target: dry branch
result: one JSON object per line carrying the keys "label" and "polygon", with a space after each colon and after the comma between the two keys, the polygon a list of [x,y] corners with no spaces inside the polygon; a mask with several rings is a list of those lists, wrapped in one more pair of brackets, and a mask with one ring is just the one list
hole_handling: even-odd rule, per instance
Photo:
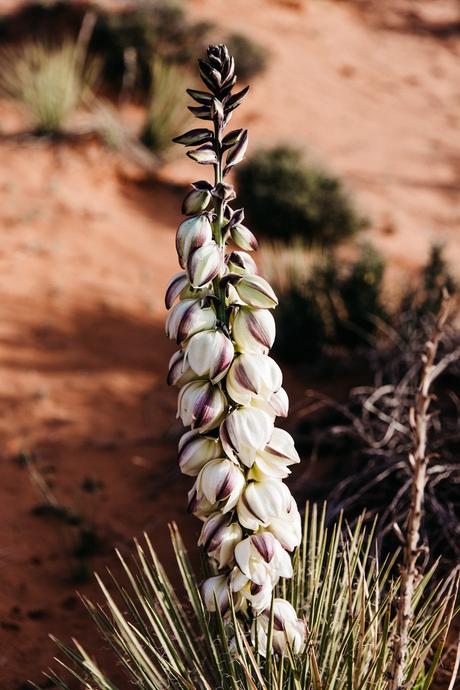
{"label": "dry branch", "polygon": [[431,416],[429,409],[432,399],[430,390],[433,383],[444,367],[435,364],[438,348],[449,312],[450,299],[446,293],[443,299],[431,337],[426,343],[422,358],[422,365],[419,385],[415,399],[415,404],[411,411],[410,418],[413,440],[413,451],[408,458],[412,469],[411,500],[407,523],[398,605],[397,625],[393,641],[393,659],[388,689],[397,690],[404,687],[404,671],[409,639],[409,630],[413,615],[413,607],[412,602],[418,576],[417,560],[420,554],[420,532],[429,458],[427,451],[427,439]]}

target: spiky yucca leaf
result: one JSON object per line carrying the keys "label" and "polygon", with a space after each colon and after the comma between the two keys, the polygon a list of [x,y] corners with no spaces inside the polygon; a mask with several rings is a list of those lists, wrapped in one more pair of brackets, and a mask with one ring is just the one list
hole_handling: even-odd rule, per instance
{"label": "spiky yucca leaf", "polygon": [[[295,556],[293,580],[283,582],[278,593],[289,600],[305,618],[308,631],[306,649],[302,655],[287,654],[283,656],[259,654],[257,641],[237,618],[233,609],[225,618],[219,613],[212,617],[205,611],[199,591],[199,585],[176,526],[172,526],[171,533],[177,562],[186,596],[180,601],[147,536],[145,546],[136,543],[135,565],[130,567],[119,553],[129,587],[114,580],[116,595],[112,595],[99,578],[105,601],[104,608],[85,601],[90,614],[135,688],[154,690],[173,688],[177,690],[302,690],[306,688],[338,690],[384,689],[387,685],[398,583],[392,576],[397,555],[380,565],[374,554],[372,533],[365,532],[362,521],[351,531],[339,520],[330,531],[325,528],[325,512],[307,506],[302,544]],[[420,580],[414,595],[415,614],[410,633],[410,646],[405,674],[408,689],[418,684],[425,690],[429,687],[440,658],[453,611],[456,582],[427,589],[433,571]],[[56,641],[64,657],[58,662],[88,690],[119,690],[78,642],[72,647]],[[55,671],[48,673],[58,688],[68,690],[69,686]],[[268,648],[274,629],[271,615]]]}
{"label": "spiky yucca leaf", "polygon": [[99,62],[94,59],[88,61],[84,52],[78,42],[68,40],[58,46],[50,46],[40,42],[33,41],[19,48],[5,48],[0,54],[0,92],[20,105],[31,120],[33,125],[39,133],[54,134],[61,131],[68,118],[83,101],[93,87],[99,72]]}

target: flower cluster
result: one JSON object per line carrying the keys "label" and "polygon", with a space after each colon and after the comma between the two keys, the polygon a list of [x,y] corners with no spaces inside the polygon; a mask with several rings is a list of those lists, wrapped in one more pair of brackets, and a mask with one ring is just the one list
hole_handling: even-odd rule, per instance
{"label": "flower cluster", "polygon": [[[198,105],[189,108],[199,119],[212,122],[212,128],[195,128],[174,140],[192,149],[186,154],[198,163],[214,167],[214,183],[196,181],[183,201],[182,212],[187,217],[177,229],[176,246],[181,271],[172,277],[166,292],[166,307],[170,309],[165,332],[180,347],[170,360],[168,382],[179,387],[178,416],[189,429],[179,442],[179,462],[182,473],[197,478],[189,494],[189,510],[203,522],[199,543],[214,564],[217,574],[204,582],[202,590],[205,605],[211,612],[218,606],[224,615],[229,608],[231,596],[236,611],[250,612],[258,629],[258,639],[264,639],[274,589],[280,578],[292,577],[291,553],[301,541],[300,518],[296,503],[283,481],[299,458],[291,435],[274,425],[276,416],[287,416],[289,400],[282,386],[282,372],[268,354],[275,337],[275,324],[271,311],[278,301],[271,287],[259,274],[250,252],[258,247],[255,237],[244,224],[244,210],[233,208],[234,188],[223,180],[231,168],[244,158],[248,140],[247,129],[235,129],[224,135],[224,128],[248,90],[231,93],[236,80],[234,61],[224,46],[209,46],[206,60],[199,60],[200,77],[209,91],[187,90]],[[296,652],[302,648],[304,636],[303,625],[288,601],[274,599],[274,651],[282,652],[287,642]]]}

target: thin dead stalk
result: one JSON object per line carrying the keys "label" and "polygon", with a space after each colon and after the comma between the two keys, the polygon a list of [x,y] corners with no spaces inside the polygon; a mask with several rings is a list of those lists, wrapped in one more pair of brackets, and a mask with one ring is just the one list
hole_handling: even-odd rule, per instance
{"label": "thin dead stalk", "polygon": [[430,425],[431,414],[429,410],[432,399],[431,386],[444,367],[435,364],[438,349],[450,308],[450,297],[445,293],[431,337],[426,344],[423,352],[419,386],[415,398],[415,403],[410,412],[410,419],[413,441],[413,451],[409,456],[409,463],[412,470],[411,493],[411,500],[407,523],[398,604],[397,621],[393,644],[393,655],[388,690],[399,690],[404,687],[404,676],[409,638],[409,631],[413,616],[412,602],[418,576],[417,560],[420,554],[420,532],[429,458],[427,450],[427,438]]}

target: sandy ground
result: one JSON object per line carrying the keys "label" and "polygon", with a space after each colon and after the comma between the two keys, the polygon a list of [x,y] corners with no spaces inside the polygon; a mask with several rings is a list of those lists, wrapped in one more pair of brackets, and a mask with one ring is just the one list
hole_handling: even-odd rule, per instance
{"label": "sandy ground", "polygon": [[[181,195],[176,187],[204,173],[181,158],[169,163],[158,182],[148,182],[117,156],[91,141],[81,145],[4,139],[0,143],[0,402],[0,501],[3,508],[0,526],[0,684],[3,690],[25,690],[27,678],[38,682],[54,650],[46,638],[48,632],[90,643],[95,635],[73,594],[76,586],[71,577],[79,563],[70,553],[77,530],[45,513],[36,473],[46,482],[55,501],[94,525],[102,545],[85,566],[99,570],[114,563],[113,546],[128,550],[131,538],[148,530],[162,556],[169,562],[166,523],[177,518],[191,543],[199,525],[184,513],[185,495],[190,483],[176,472],[175,445],[179,428],[175,421],[175,393],[163,383],[171,347],[162,334],[164,285],[176,268],[173,241]],[[252,146],[293,140],[345,177],[357,200],[373,221],[368,236],[385,251],[393,269],[408,275],[425,260],[432,240],[449,242],[449,257],[455,266],[460,258],[459,220],[460,160],[460,40],[426,30],[413,32],[386,16],[364,14],[344,2],[278,2],[267,0],[189,0],[190,13],[245,32],[269,46],[272,57],[268,73],[255,83],[237,124],[250,126]],[[416,3],[431,28],[451,17],[453,3]],[[1,129],[8,131],[10,109],[0,104]],[[81,592],[95,594],[92,582],[77,585]]]}

